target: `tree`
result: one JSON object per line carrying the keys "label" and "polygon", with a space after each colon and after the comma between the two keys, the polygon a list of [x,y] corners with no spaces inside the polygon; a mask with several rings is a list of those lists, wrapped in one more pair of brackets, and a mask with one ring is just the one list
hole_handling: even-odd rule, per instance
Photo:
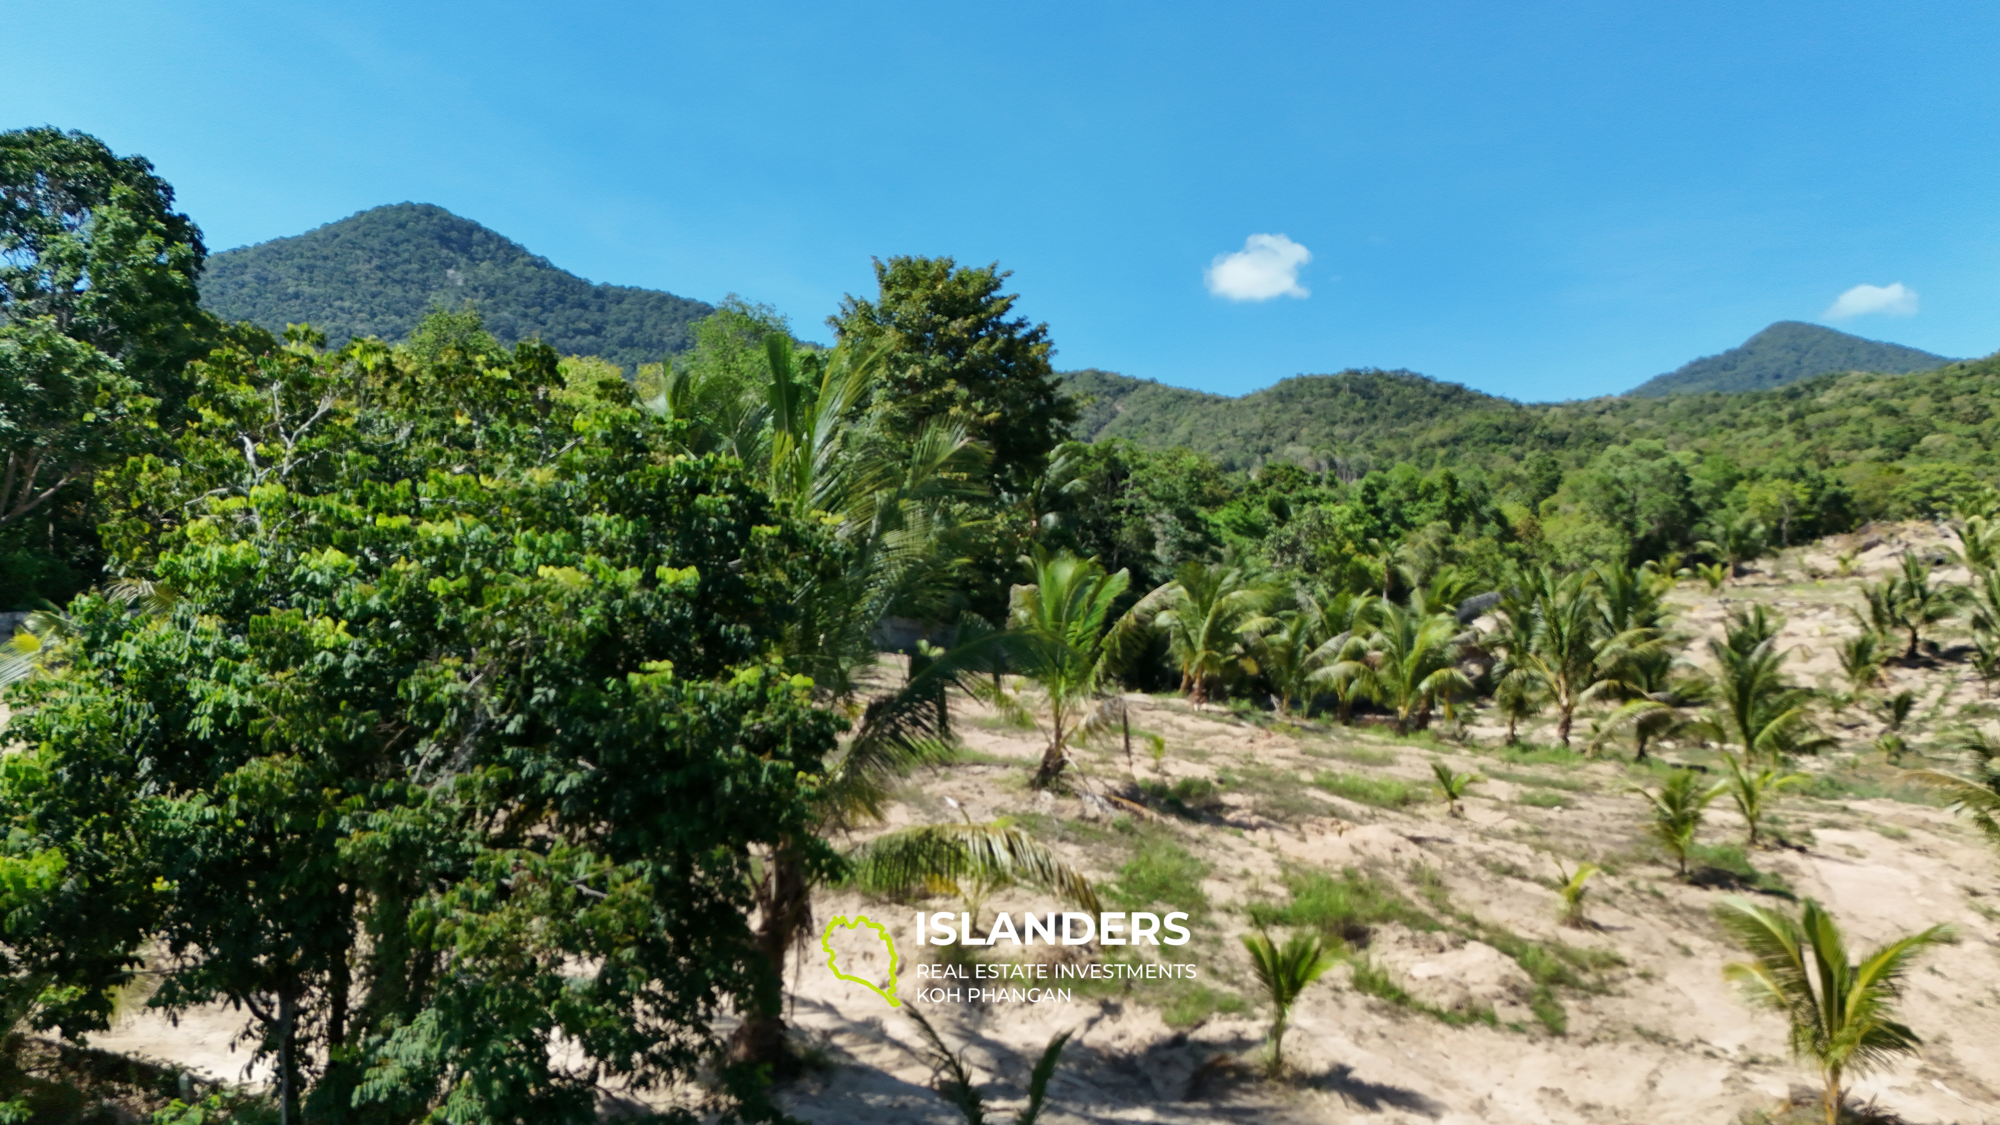
{"label": "tree", "polygon": [[1534,577],[1529,589],[1502,601],[1502,612],[1511,627],[1499,638],[1506,651],[1500,677],[1526,680],[1547,697],[1557,710],[1557,736],[1563,746],[1569,747],[1576,709],[1588,700],[1614,690],[1620,683],[1620,663],[1635,652],[1658,646],[1657,632],[1649,626],[1633,626],[1620,633],[1607,632],[1607,613],[1599,597],[1592,572],[1581,571],[1559,578],[1545,568]]}
{"label": "tree", "polygon": [[195,283],[206,253],[199,232],[186,216],[173,211],[173,191],[141,156],[119,158],[93,136],[43,127],[0,133],[0,454],[0,528],[38,511],[70,487],[147,446],[162,402],[171,418],[180,416],[189,390],[180,372],[215,336],[209,318],[199,309]]}
{"label": "tree", "polygon": [[1970,767],[1970,777],[1929,769],[1908,772],[1904,775],[1911,780],[1935,789],[1948,798],[1952,807],[1970,820],[1991,843],[2000,848],[2000,743],[1984,732],[1967,731],[1957,740],[1957,748],[1963,753]]}
{"label": "tree", "polygon": [[[138,614],[104,594],[72,603],[73,633],[17,692],[14,726],[35,748],[0,777],[0,811],[23,844],[61,852],[74,876],[30,904],[9,947],[20,968],[58,981],[33,1020],[72,1035],[105,1025],[110,993],[150,949],[161,951],[157,1008],[227,1001],[247,1010],[252,1053],[274,1063],[282,1118],[594,1121],[597,1079],[612,1074],[640,1086],[686,1079],[710,1057],[718,1011],[758,1012],[780,983],[752,945],[753,853],[812,836],[812,805],[839,722],[780,659],[790,591],[830,545],[815,527],[786,519],[732,460],[673,456],[670,426],[635,408],[621,382],[581,408],[564,405],[555,353],[532,343],[486,355],[448,348],[428,362],[365,340],[325,354],[303,334],[270,353],[226,348],[196,367],[203,414],[174,437],[174,459],[140,458],[99,480],[120,517],[106,531],[119,565],[152,583],[162,611]],[[722,1069],[746,1113],[764,1113],[747,1069]],[[837,865],[830,848],[801,845],[808,874]]]}
{"label": "tree", "polygon": [[1209,683],[1220,675],[1228,663],[1245,651],[1246,641],[1270,623],[1262,614],[1272,601],[1275,592],[1255,579],[1241,564],[1228,559],[1217,563],[1187,562],[1180,567],[1173,582],[1150,593],[1134,611],[1167,635],[1171,654],[1181,672],[1181,691],[1199,706],[1209,699]]}
{"label": "tree", "polygon": [[1629,787],[1631,791],[1647,798],[1653,819],[1647,831],[1676,859],[1679,875],[1687,875],[1687,857],[1701,825],[1707,805],[1722,793],[1720,788],[1701,788],[1696,774],[1686,770],[1676,770],[1657,793],[1635,786]]}
{"label": "tree", "polygon": [[1455,665],[1460,647],[1458,622],[1450,615],[1422,615],[1386,601],[1381,602],[1374,631],[1363,641],[1357,641],[1341,660],[1316,673],[1332,683],[1347,683],[1395,713],[1398,734],[1426,724],[1432,708],[1443,698],[1472,691],[1472,681]]}
{"label": "tree", "polygon": [[1241,940],[1252,960],[1252,969],[1273,1007],[1273,1020],[1269,1035],[1271,1050],[1267,1070],[1273,1078],[1283,1072],[1282,1042],[1288,1026],[1290,1011],[1303,991],[1336,963],[1336,957],[1325,949],[1318,935],[1297,934],[1279,948],[1265,933],[1242,935]]}
{"label": "tree", "polygon": [[1890,596],[1895,607],[1896,620],[1908,633],[1910,639],[1903,658],[1910,662],[1918,657],[1922,631],[1956,615],[1967,599],[1967,588],[1933,583],[1930,564],[1916,555],[1907,552],[1901,557],[1899,572],[1891,581]]}
{"label": "tree", "polygon": [[1725,754],[1724,761],[1729,773],[1720,786],[1731,798],[1747,827],[1746,847],[1752,849],[1759,846],[1759,833],[1767,797],[1782,789],[1807,783],[1810,779],[1806,775],[1796,773],[1780,775],[1775,768],[1754,769]]}
{"label": "tree", "polygon": [[1774,1011],[1788,1019],[1791,1052],[1816,1064],[1824,1082],[1823,1104],[1827,1125],[1837,1125],[1842,1103],[1844,1078],[1885,1064],[1896,1056],[1915,1052],[1922,1042],[1912,1030],[1896,1020],[1894,1005],[1901,995],[1903,981],[1915,959],[1928,948],[1956,940],[1949,926],[1936,926],[1902,937],[1851,963],[1838,924],[1815,900],[1805,900],[1798,920],[1732,896],[1719,905],[1715,914],[1724,931],[1752,959],[1727,964],[1723,971],[1753,1005]]}
{"label": "tree", "polygon": [[1068,747],[1084,725],[1084,711],[1111,683],[1123,642],[1135,628],[1132,616],[1114,617],[1114,607],[1130,581],[1125,571],[1107,575],[1095,561],[1061,553],[1052,557],[1038,552],[1034,559],[1035,583],[1014,587],[1009,621],[1017,642],[1015,659],[1020,670],[1044,690],[1049,725],[1048,743],[1031,785],[1044,789],[1056,783],[1068,762]]}
{"label": "tree", "polygon": [[953,424],[993,451],[992,474],[999,492],[1016,495],[1026,492],[1077,417],[1076,406],[1061,392],[1050,363],[1052,348],[1046,325],[1032,325],[1023,317],[1008,318],[1018,297],[1000,292],[1008,273],[997,266],[960,267],[951,259],[898,256],[874,263],[879,292],[874,302],[849,295],[829,322],[840,340],[861,348],[879,343],[887,348],[885,380],[861,406],[882,416],[886,433],[915,434],[932,420]]}
{"label": "tree", "polygon": [[1723,642],[1709,641],[1710,650],[1717,664],[1712,695],[1720,705],[1703,724],[1708,733],[1740,748],[1746,767],[1760,756],[1777,764],[1790,755],[1815,753],[1833,744],[1812,724],[1808,711],[1813,693],[1790,683],[1783,672],[1788,653],[1779,648],[1774,625],[1759,606],[1749,614],[1731,618]]}

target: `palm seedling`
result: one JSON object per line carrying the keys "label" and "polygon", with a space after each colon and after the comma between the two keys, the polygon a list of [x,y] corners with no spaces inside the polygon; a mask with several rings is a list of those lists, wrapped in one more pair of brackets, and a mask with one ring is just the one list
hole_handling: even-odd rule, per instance
{"label": "palm seedling", "polygon": [[1687,875],[1687,857],[1694,844],[1708,805],[1721,794],[1721,788],[1702,788],[1696,774],[1687,770],[1676,770],[1657,793],[1635,786],[1630,789],[1647,799],[1653,817],[1647,831],[1676,859],[1679,875]]}
{"label": "palm seedling", "polygon": [[1879,702],[1877,710],[1887,729],[1876,741],[1876,745],[1884,754],[1886,761],[1893,765],[1900,765],[1903,754],[1907,751],[1907,742],[1902,733],[1903,726],[1912,712],[1916,701],[1914,693],[1906,690]]}
{"label": "palm seedling", "polygon": [[1724,759],[1728,772],[1720,787],[1728,794],[1747,826],[1746,847],[1753,849],[1759,847],[1761,822],[1767,809],[1767,799],[1779,790],[1803,784],[1810,780],[1806,775],[1797,773],[1783,774],[1772,768],[1757,770],[1739,762],[1734,756],[1726,755]]}
{"label": "palm seedling", "polygon": [[1572,928],[1587,928],[1590,924],[1585,913],[1585,903],[1588,881],[1602,869],[1588,862],[1581,862],[1574,872],[1569,871],[1561,862],[1557,861],[1558,874],[1563,884],[1557,889],[1561,899],[1559,919],[1562,925]]}
{"label": "palm seedling", "polygon": [[1717,919],[1728,937],[1749,954],[1749,960],[1726,964],[1723,975],[1740,987],[1749,1003],[1780,1013],[1789,1023],[1789,1045],[1794,1055],[1817,1066],[1823,1079],[1823,1104],[1827,1125],[1838,1125],[1845,1077],[1884,1065],[1897,1056],[1914,1053],[1921,1044],[1919,1036],[1895,1018],[1894,1006],[1912,963],[1926,948],[1955,940],[1949,927],[1937,926],[1898,939],[1852,963],[1838,925],[1815,900],[1806,900],[1797,919],[1731,896],[1717,907]]}
{"label": "palm seedling", "polygon": [[1443,761],[1434,760],[1431,764],[1438,788],[1447,804],[1448,815],[1455,818],[1463,817],[1462,799],[1471,785],[1483,779],[1476,773],[1456,773]]}
{"label": "palm seedling", "polygon": [[1904,775],[1908,779],[1940,791],[1956,811],[1968,818],[1991,843],[2000,848],[2000,741],[1983,732],[1968,731],[1958,739],[1955,747],[1963,753],[1970,767],[1970,777],[1937,770],[1910,771]]}
{"label": "palm seedling", "polygon": [[[924,1041],[924,1057],[933,1069],[933,1087],[943,1099],[960,1111],[968,1125],[986,1125],[986,1107],[962,1052],[953,1052],[935,1027],[920,1013],[911,1008],[909,1014],[918,1026]],[[1036,1125],[1046,1105],[1047,1090],[1062,1051],[1074,1032],[1064,1031],[1051,1038],[1030,1074],[1027,1103],[1015,1118],[1015,1125]]]}
{"label": "palm seedling", "polygon": [[1335,964],[1336,958],[1317,935],[1297,934],[1279,948],[1266,934],[1244,935],[1241,939],[1252,960],[1253,971],[1273,1006],[1273,1021],[1269,1036],[1271,1047],[1267,1070],[1270,1076],[1277,1077],[1283,1070],[1282,1045],[1292,1007],[1302,992]]}
{"label": "palm seedling", "polygon": [[1115,604],[1130,583],[1126,570],[1107,575],[1094,559],[1080,559],[1065,552],[1050,556],[1038,549],[1033,561],[1036,582],[1013,588],[1010,614],[1016,666],[1044,690],[1049,738],[1032,784],[1038,789],[1054,785],[1068,762],[1070,743],[1081,734],[1088,714],[1110,684],[1125,641],[1137,630],[1135,613],[1113,619]]}
{"label": "palm seedling", "polygon": [[1865,630],[1856,636],[1848,638],[1837,645],[1836,650],[1843,676],[1850,690],[1858,693],[1875,686],[1881,681],[1883,657],[1881,634],[1871,630]]}
{"label": "palm seedling", "polygon": [[1719,592],[1725,583],[1728,576],[1728,569],[1724,564],[1720,563],[1712,564],[1698,564],[1693,568],[1697,577],[1701,579],[1712,593]]}

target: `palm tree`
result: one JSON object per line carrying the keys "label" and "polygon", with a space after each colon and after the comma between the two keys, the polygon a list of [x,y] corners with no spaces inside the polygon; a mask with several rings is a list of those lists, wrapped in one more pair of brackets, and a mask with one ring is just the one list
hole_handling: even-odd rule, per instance
{"label": "palm tree", "polygon": [[1572,928],[1585,928],[1590,925],[1585,912],[1585,903],[1588,881],[1602,870],[1598,866],[1583,861],[1572,874],[1561,862],[1556,861],[1562,886],[1558,888],[1562,904],[1559,921],[1565,926]]}
{"label": "palm tree", "polygon": [[1531,719],[1542,711],[1546,701],[1536,685],[1521,677],[1513,677],[1502,680],[1496,689],[1494,697],[1495,705],[1507,720],[1507,744],[1511,746],[1518,743],[1518,726],[1520,722]]}
{"label": "palm tree", "polygon": [[1304,989],[1323,975],[1337,960],[1317,935],[1297,934],[1278,948],[1265,933],[1251,934],[1240,938],[1252,960],[1253,971],[1273,1006],[1273,1022],[1269,1035],[1271,1046],[1268,1072],[1273,1078],[1283,1072],[1282,1045],[1291,1009]]}
{"label": "palm tree", "polygon": [[1949,799],[1952,807],[1970,820],[1991,843],[2000,848],[2000,742],[1984,732],[1968,731],[1956,742],[1956,748],[1964,754],[1971,768],[1970,777],[1929,769],[1905,772],[1904,776],[1911,780],[1938,790]]}
{"label": "palm tree", "polygon": [[1729,773],[1720,786],[1730,797],[1747,825],[1746,847],[1754,849],[1759,846],[1760,827],[1767,796],[1782,789],[1806,783],[1809,779],[1806,775],[1795,773],[1780,775],[1776,769],[1768,768],[1754,771],[1730,755],[1723,755]]}
{"label": "palm tree", "polygon": [[1725,567],[1725,578],[1739,575],[1743,564],[1763,555],[1768,549],[1768,533],[1763,524],[1747,514],[1741,514],[1716,526],[1713,537],[1698,543],[1697,548],[1721,560]]}
{"label": "palm tree", "polygon": [[1461,645],[1457,620],[1448,614],[1422,615],[1386,601],[1381,602],[1374,631],[1338,661],[1320,672],[1329,682],[1345,682],[1395,712],[1397,733],[1401,734],[1426,723],[1432,707],[1448,695],[1469,693],[1474,685],[1455,665]]}
{"label": "palm tree", "polygon": [[1966,599],[1967,588],[1932,583],[1931,565],[1917,555],[1906,552],[1901,558],[1900,573],[1891,580],[1891,594],[1901,626],[1909,633],[1909,643],[1904,655],[1905,661],[1915,660],[1919,653],[1922,630],[1955,616]]}
{"label": "palm tree", "polygon": [[1115,604],[1128,588],[1129,576],[1126,570],[1107,575],[1094,559],[1080,559],[1064,551],[1052,557],[1037,548],[1033,562],[1036,582],[1014,587],[1009,611],[1016,666],[1044,690],[1049,740],[1031,785],[1038,789],[1054,785],[1067,764],[1070,744],[1081,732],[1087,713],[1110,685],[1125,642],[1137,628],[1134,612],[1114,619]]}
{"label": "palm tree", "polygon": [[1649,744],[1656,739],[1671,736],[1687,724],[1681,709],[1707,700],[1711,681],[1699,675],[1675,675],[1679,659],[1664,647],[1650,645],[1634,650],[1619,662],[1619,676],[1606,690],[1606,694],[1625,702],[1603,721],[1598,744],[1621,731],[1630,730],[1634,737],[1635,761],[1647,761]]}
{"label": "palm tree", "polygon": [[1274,700],[1280,716],[1290,716],[1297,704],[1309,702],[1313,687],[1310,677],[1316,665],[1315,658],[1322,640],[1313,615],[1303,610],[1284,611],[1270,619],[1270,628],[1252,639],[1251,647],[1258,669],[1271,685]]}
{"label": "palm tree", "polygon": [[1882,666],[1881,635],[1871,630],[1864,631],[1839,643],[1836,650],[1843,674],[1851,691],[1857,694],[1879,683],[1882,678]]}
{"label": "palm tree", "polygon": [[1761,755],[1775,763],[1789,755],[1816,752],[1834,744],[1811,723],[1808,713],[1812,692],[1792,685],[1783,675],[1787,652],[1779,648],[1772,621],[1756,612],[1733,620],[1725,640],[1708,645],[1718,665],[1713,684],[1720,710],[1712,711],[1704,726],[1709,733],[1740,748],[1746,763]]}
{"label": "palm tree", "polygon": [[1647,830],[1677,859],[1679,875],[1687,875],[1687,856],[1693,845],[1707,807],[1721,792],[1720,788],[1700,788],[1696,774],[1688,770],[1676,770],[1657,793],[1635,786],[1629,788],[1648,800],[1654,820]]}
{"label": "palm tree", "polygon": [[1461,802],[1470,785],[1483,779],[1476,773],[1455,773],[1443,761],[1432,761],[1432,767],[1439,788],[1447,804],[1448,815],[1455,818],[1462,817],[1463,813]]}
{"label": "palm tree", "polygon": [[1035,886],[1092,915],[1103,909],[1091,881],[1022,829],[1002,821],[989,824],[951,823],[921,825],[885,833],[849,854],[851,882],[865,891],[894,895],[920,890],[948,892],[965,900],[977,925],[980,906],[992,891],[1016,883]]}
{"label": "palm tree", "polygon": [[1261,583],[1239,563],[1227,559],[1217,563],[1186,562],[1177,570],[1175,580],[1151,592],[1141,603],[1137,612],[1167,634],[1170,651],[1182,674],[1180,690],[1199,706],[1208,700],[1210,679],[1219,676],[1227,664],[1245,651],[1245,640],[1268,622],[1262,615],[1273,599],[1274,590]]}
{"label": "palm tree", "polygon": [[1916,957],[1927,948],[1956,940],[1949,927],[1937,926],[1900,938],[1851,963],[1838,925],[1815,900],[1805,900],[1798,920],[1732,896],[1717,906],[1717,918],[1725,933],[1750,955],[1750,960],[1726,964],[1723,975],[1741,987],[1751,1004],[1778,1012],[1789,1021],[1789,1044],[1795,1056],[1813,1061],[1824,1081],[1823,1104],[1827,1125],[1837,1125],[1843,1098],[1843,1078],[1887,1063],[1894,1056],[1914,1053],[1921,1043],[1915,1032],[1895,1019],[1894,1002],[1900,998],[1903,980]]}
{"label": "palm tree", "polygon": [[1556,708],[1558,741],[1569,748],[1576,711],[1583,703],[1620,685],[1620,665],[1637,653],[1658,646],[1657,630],[1640,626],[1615,634],[1609,632],[1591,571],[1580,571],[1558,579],[1550,570],[1543,569],[1528,592],[1502,602],[1502,611],[1511,624],[1502,639],[1507,648],[1500,678],[1524,678],[1544,692]]}

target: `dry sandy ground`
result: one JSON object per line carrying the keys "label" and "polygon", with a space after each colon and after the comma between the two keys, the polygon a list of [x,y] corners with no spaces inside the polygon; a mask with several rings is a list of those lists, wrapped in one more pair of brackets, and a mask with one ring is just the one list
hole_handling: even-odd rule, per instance
{"label": "dry sandy ground", "polygon": [[[1031,798],[1024,783],[1039,738],[968,704],[959,713],[968,762],[911,780],[889,824],[1014,817],[1106,885],[1141,847],[1173,844],[1201,862],[1208,910],[1191,925],[1196,940],[1163,959],[1198,964],[1202,985],[1243,1000],[1235,1014],[1187,1008],[1168,1026],[1173,987],[1155,980],[1076,994],[1072,1003],[924,1003],[913,963],[938,952],[907,943],[914,910],[964,910],[954,897],[902,904],[823,894],[817,917],[863,913],[889,925],[903,957],[897,1010],[866,988],[834,978],[815,949],[793,976],[793,1021],[822,1065],[782,1094],[792,1114],[825,1125],[962,1121],[933,1090],[908,1008],[924,1011],[973,1066],[993,1120],[1012,1119],[1034,1059],[1056,1031],[1075,1032],[1051,1089],[1050,1122],[1732,1122],[1813,1077],[1787,1057],[1782,1023],[1741,1004],[1719,973],[1731,955],[1710,913],[1728,887],[1684,882],[1641,835],[1641,807],[1626,785],[1649,778],[1617,760],[1577,764],[1503,760],[1500,731],[1481,715],[1460,742],[1190,709],[1182,700],[1129,696],[1134,727],[1165,739],[1160,763],[1098,748],[1081,755],[1082,796]],[[1859,1094],[1913,1121],[2000,1122],[2000,859],[1948,811],[1866,784],[1890,774],[1869,746],[1881,726],[1851,709],[1842,750],[1808,766],[1855,783],[1823,798],[1788,794],[1777,803],[1787,845],[1751,854],[1756,869],[1829,906],[1857,945],[1870,945],[1936,922],[1958,927],[1961,943],[1928,955],[1910,981],[1903,1015],[1926,1041],[1920,1057],[1854,1083]],[[1286,1043],[1294,1074],[1277,1083],[1255,1076],[1267,1020],[1237,936],[1252,929],[1248,906],[1285,900],[1287,875],[1350,870],[1364,873],[1432,915],[1458,919],[1449,932],[1426,933],[1387,923],[1362,936],[1366,958],[1433,1011],[1493,1011],[1494,1024],[1447,1020],[1355,991],[1345,964],[1305,992]],[[1763,601],[1785,615],[1802,681],[1833,670],[1830,645],[1855,629],[1846,612],[1858,580],[1885,572],[1901,549],[1939,543],[1929,528],[1900,526],[1791,554],[1724,591],[1728,602]],[[172,1030],[144,1013],[98,1044],[197,1065],[223,1078],[242,1071],[223,1013],[207,1013]],[[1560,1035],[1534,1017],[1530,976],[1492,941],[1568,945],[1609,955],[1555,994],[1567,1016]],[[1959,721],[1986,718],[1977,680],[1952,666],[1895,671],[1893,688],[1919,691],[1918,749]],[[1192,815],[1153,815],[1091,798],[1120,790],[1138,779],[1225,778],[1220,805]],[[1400,809],[1354,803],[1310,784],[1327,771],[1407,781],[1422,798]],[[1592,884],[1589,930],[1557,925],[1556,862],[1597,861],[1609,870]],[[1431,761],[1485,775],[1457,820],[1429,793]],[[1718,631],[1725,600],[1690,582],[1674,595],[1687,635]],[[886,962],[874,943],[841,933],[842,968],[879,978]],[[987,912],[1061,909],[1047,898],[1012,888],[986,902]],[[1740,842],[1741,823],[1718,803],[1702,838],[1708,845]],[[1838,576],[1837,553],[1866,545],[1851,576]],[[1694,747],[1668,747],[1666,757],[1694,763],[1713,760]],[[1785,898],[1737,887],[1757,901],[1785,908]]]}

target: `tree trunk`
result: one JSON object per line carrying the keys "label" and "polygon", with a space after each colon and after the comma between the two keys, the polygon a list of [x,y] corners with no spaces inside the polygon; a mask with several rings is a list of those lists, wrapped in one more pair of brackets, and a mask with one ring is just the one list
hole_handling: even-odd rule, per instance
{"label": "tree trunk", "polygon": [[1574,711],[1573,705],[1566,704],[1559,706],[1559,717],[1557,731],[1559,741],[1565,750],[1571,748],[1571,735],[1573,723]]}
{"label": "tree trunk", "polygon": [[1837,1125],[1842,1096],[1841,1085],[1841,1071],[1839,1067],[1831,1067],[1826,1072],[1824,1104],[1827,1125]]}
{"label": "tree trunk", "polygon": [[783,1016],[784,966],[799,931],[809,918],[811,889],[801,864],[789,852],[788,843],[780,843],[772,852],[765,876],[754,894],[760,918],[751,938],[752,948],[767,965],[770,973],[755,995],[741,1025],[730,1036],[728,1057],[732,1063],[771,1064],[775,1073],[783,1072],[792,1061]]}
{"label": "tree trunk", "polygon": [[278,1006],[280,1125],[292,1125],[300,1121],[298,1098],[298,1071],[296,1053],[296,988],[288,978],[280,983]]}

